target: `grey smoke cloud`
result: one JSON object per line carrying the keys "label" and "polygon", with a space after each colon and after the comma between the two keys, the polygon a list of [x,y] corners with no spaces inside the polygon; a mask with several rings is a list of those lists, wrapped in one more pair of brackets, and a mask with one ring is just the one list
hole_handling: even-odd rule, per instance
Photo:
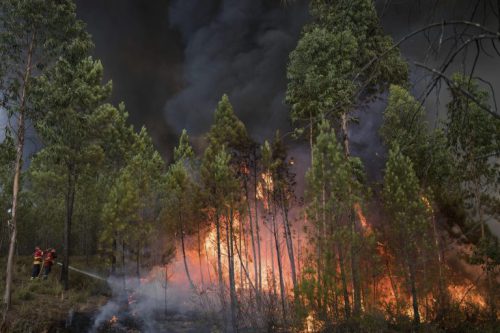
{"label": "grey smoke cloud", "polygon": [[176,0],[171,3],[170,23],[181,32],[185,45],[184,78],[184,88],[166,103],[164,110],[164,119],[178,131],[185,128],[194,135],[199,135],[209,129],[217,102],[224,93],[228,94],[237,114],[243,121],[254,138],[259,141],[271,137],[276,129],[289,130],[288,109],[283,103],[286,86],[286,67],[289,52],[294,48],[302,27],[308,18],[307,7],[303,1],[298,1],[289,7],[283,7],[278,1],[250,0],[236,1],[226,0],[218,2]]}

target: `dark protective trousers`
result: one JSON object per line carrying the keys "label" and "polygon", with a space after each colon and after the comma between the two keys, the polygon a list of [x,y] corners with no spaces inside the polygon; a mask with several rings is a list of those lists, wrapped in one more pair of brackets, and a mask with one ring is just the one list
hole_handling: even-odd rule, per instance
{"label": "dark protective trousers", "polygon": [[45,265],[44,268],[44,274],[43,278],[46,279],[47,279],[48,276],[51,271],[51,265]]}
{"label": "dark protective trousers", "polygon": [[36,278],[38,277],[40,272],[41,266],[40,264],[34,264],[32,270],[32,278]]}

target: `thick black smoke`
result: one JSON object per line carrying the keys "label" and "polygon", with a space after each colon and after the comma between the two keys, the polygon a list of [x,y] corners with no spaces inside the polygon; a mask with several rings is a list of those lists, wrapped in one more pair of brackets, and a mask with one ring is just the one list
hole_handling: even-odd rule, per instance
{"label": "thick black smoke", "polygon": [[[176,136],[185,127],[194,137],[203,134],[212,122],[214,108],[223,93],[228,93],[238,115],[246,124],[252,136],[259,141],[273,136],[273,132],[279,128],[283,134],[290,128],[287,108],[283,102],[286,85],[286,67],[289,52],[295,47],[302,27],[308,20],[307,1],[297,0],[286,6],[280,0],[105,0],[77,0],[79,17],[86,21],[96,44],[95,55],[104,61],[106,76],[114,81],[113,102],[125,100],[133,123],[139,126],[145,124],[163,155],[167,154],[176,143]],[[497,29],[498,21],[491,1],[471,1],[465,0],[450,2],[434,0],[404,1],[380,0],[375,2],[385,31],[397,41],[405,35],[429,23],[445,20],[474,20]],[[353,153],[364,159],[371,179],[380,179],[384,161],[384,149],[377,134],[385,104],[383,100],[360,111],[360,124],[352,126]],[[436,44],[428,43],[442,32],[438,29],[427,35],[422,34],[401,45],[402,54],[410,63],[414,61],[425,62],[435,68],[447,51],[446,47],[440,49],[437,56],[430,51],[437,51]],[[500,84],[498,57],[490,58],[483,52],[476,67],[476,74],[490,81],[495,88]],[[432,117],[443,111],[447,96],[443,88],[440,94],[428,96],[426,107]],[[412,67],[412,81],[415,85],[414,95],[420,97],[427,83],[428,73]],[[474,58],[474,47],[467,53],[469,61],[456,60],[456,65],[449,68],[447,75],[462,68]],[[448,37],[452,31],[445,29]],[[491,46],[487,51],[494,54]]]}
{"label": "thick black smoke", "polygon": [[190,1],[176,0],[171,3],[170,23],[181,32],[185,44],[184,79],[185,88],[167,102],[164,111],[165,120],[178,131],[185,128],[194,135],[200,135],[209,129],[217,102],[224,93],[228,94],[237,114],[243,121],[254,138],[259,141],[272,137],[275,130],[287,131],[289,127],[288,111],[284,103],[284,95],[286,87],[286,67],[289,53],[295,46],[302,27],[308,18],[307,7],[302,0],[285,7],[278,1],[252,0],[230,0],[216,1],[196,0]]}
{"label": "thick black smoke", "polygon": [[137,127],[145,125],[153,137],[155,144],[163,155],[167,155],[176,139],[176,134],[162,118],[162,109],[168,99],[181,88],[182,82],[183,47],[180,34],[169,25],[169,0],[76,0],[78,17],[87,23],[88,30],[92,35],[95,46],[94,55],[103,61],[106,79],[113,79],[113,88],[112,103],[118,103],[124,101],[130,114],[130,120]]}

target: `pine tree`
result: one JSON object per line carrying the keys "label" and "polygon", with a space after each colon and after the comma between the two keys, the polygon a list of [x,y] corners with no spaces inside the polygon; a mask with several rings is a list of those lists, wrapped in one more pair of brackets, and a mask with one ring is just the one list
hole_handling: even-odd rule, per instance
{"label": "pine tree", "polygon": [[242,153],[250,144],[244,124],[237,118],[227,96],[224,94],[215,111],[214,122],[208,134],[209,145],[205,151],[201,167],[201,174],[207,206],[212,210],[217,234],[217,249],[218,275],[220,294],[223,307],[223,314],[226,315],[221,250],[223,221],[226,228],[226,246],[228,250],[228,259],[231,311],[231,321],[233,329],[237,329],[237,322],[236,315],[238,311],[234,271],[234,250],[235,238],[233,227],[234,217],[241,204],[241,195],[239,188],[238,170],[242,167],[244,157]]}
{"label": "pine tree", "polygon": [[417,284],[417,270],[426,238],[426,232],[428,227],[429,213],[424,200],[422,196],[418,180],[414,170],[412,161],[401,152],[399,147],[396,142],[391,148],[386,166],[384,180],[383,197],[385,209],[389,218],[390,227],[394,237],[392,245],[393,251],[398,251],[402,256],[403,265],[407,273],[407,281],[411,291],[412,305],[415,326],[420,324],[420,317]]}
{"label": "pine tree", "polygon": [[69,0],[58,1],[52,0],[47,1],[43,0],[26,1],[22,0],[5,0],[0,3],[0,57],[2,61],[0,65],[0,89],[2,93],[2,104],[10,116],[16,116],[16,156],[13,176],[12,207],[12,215],[10,227],[11,234],[9,252],[7,263],[6,286],[3,301],[5,308],[2,324],[4,323],[11,303],[13,258],[17,234],[17,222],[19,193],[22,186],[20,180],[23,161],[26,121],[34,120],[38,117],[32,108],[32,88],[33,79],[49,70],[56,59],[61,55],[78,53],[82,49],[88,48],[90,41],[83,28],[83,23],[76,19],[76,12],[74,3]]}
{"label": "pine tree", "polygon": [[450,88],[452,99],[448,106],[447,138],[451,149],[455,163],[462,204],[466,211],[467,223],[480,226],[480,234],[474,261],[482,265],[486,271],[488,288],[488,303],[491,317],[496,319],[496,304],[492,273],[499,260],[493,256],[489,258],[488,253],[494,254],[498,252],[498,244],[491,235],[486,224],[488,218],[498,218],[500,202],[498,195],[500,187],[500,163],[493,156],[497,155],[500,148],[500,121],[483,111],[477,103],[462,93],[462,88],[470,92],[473,97],[483,105],[487,104],[488,94],[480,90],[476,81],[457,73],[453,78]]}
{"label": "pine tree", "polygon": [[[332,306],[336,298],[337,266],[340,273],[340,288],[344,302],[344,318],[348,319],[351,314],[351,306],[349,293],[346,254],[346,247],[350,244],[359,242],[352,232],[349,220],[351,209],[355,203],[360,203],[362,198],[359,194],[363,188],[356,175],[357,159],[353,158],[346,161],[342,148],[328,122],[325,120],[320,126],[320,130],[314,148],[315,158],[311,167],[307,174],[307,196],[309,200],[308,215],[314,222],[313,238],[318,247],[319,256],[315,269],[317,273],[316,288],[318,295],[313,296],[317,299],[319,310],[326,309]],[[323,320],[328,320],[328,316],[325,312],[322,316]]]}
{"label": "pine tree", "polygon": [[134,142],[130,149],[125,165],[120,171],[115,179],[102,211],[102,218],[104,226],[100,242],[111,244],[115,251],[120,244],[121,250],[121,257],[122,275],[126,274],[126,257],[127,249],[132,255],[136,265],[136,275],[140,279],[140,260],[142,256],[142,250],[148,248],[156,240],[153,236],[159,226],[160,216],[160,203],[161,191],[165,189],[161,177],[164,170],[164,162],[153,146],[151,138],[144,127],[140,132],[134,135]]}
{"label": "pine tree", "polygon": [[[419,180],[422,195],[425,199],[432,215],[434,244],[432,248],[434,252],[432,255],[437,258],[436,262],[438,273],[438,316],[443,316],[449,300],[445,286],[445,274],[444,270],[445,264],[443,257],[441,242],[436,223],[436,216],[439,212],[438,207],[448,205],[452,202],[456,188],[452,167],[452,156],[442,129],[438,128],[434,130],[430,130],[425,118],[425,108],[402,86],[391,85],[389,92],[389,98],[387,107],[384,112],[384,122],[380,130],[384,142],[389,148],[396,143],[400,147],[400,151],[412,161],[416,175]],[[433,205],[432,197],[436,197],[438,206]]]}
{"label": "pine tree", "polygon": [[[380,93],[385,91],[390,83],[405,83],[407,76],[407,67],[404,61],[400,58],[398,49],[393,48],[392,39],[383,32],[372,0],[336,1],[314,0],[309,7],[314,21],[305,28],[296,48],[290,55],[290,63],[288,67],[288,86],[286,100],[291,106],[291,115],[292,121],[300,123],[308,122],[311,153],[311,160],[314,160],[314,130],[322,118],[332,119],[340,124],[342,144],[346,161],[350,159],[349,126],[353,119],[352,113],[365,103],[370,101]],[[351,251],[354,300],[353,314],[359,316],[361,309],[361,277],[356,249],[352,246]],[[359,235],[355,227],[354,207],[348,218],[351,222],[351,229]],[[298,129],[299,134],[304,129]]]}
{"label": "pine tree", "polygon": [[194,181],[191,167],[194,157],[194,153],[190,145],[187,131],[183,130],[179,141],[179,145],[174,150],[174,163],[169,167],[166,177],[166,187],[168,192],[166,198],[165,211],[175,231],[180,234],[182,254],[186,273],[188,280],[193,291],[198,291],[191,277],[187,263],[186,257],[185,240],[186,235],[194,233],[196,221],[196,214],[197,206],[196,201],[197,197],[196,192],[199,190]]}
{"label": "pine tree", "polygon": [[63,266],[61,272],[61,280],[65,289],[69,288],[68,277],[71,231],[77,185],[81,176],[99,165],[103,159],[104,153],[98,142],[97,137],[99,105],[110,95],[111,83],[102,86],[103,67],[100,62],[84,57],[79,54],[69,58],[60,58],[54,68],[35,80],[33,89],[35,110],[48,109],[47,114],[36,124],[36,128],[46,147],[38,153],[36,159],[43,162],[37,163],[42,167],[50,167],[58,170],[66,178],[64,187],[66,211],[63,250]]}

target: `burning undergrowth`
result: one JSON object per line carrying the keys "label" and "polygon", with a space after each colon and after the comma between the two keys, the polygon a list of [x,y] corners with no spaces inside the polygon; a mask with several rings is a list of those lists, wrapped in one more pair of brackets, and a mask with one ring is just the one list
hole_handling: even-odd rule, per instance
{"label": "burning undergrowth", "polygon": [[130,277],[125,278],[118,277],[107,280],[113,291],[113,297],[100,310],[96,315],[90,333],[111,332],[209,332],[214,324],[212,309],[217,309],[217,305],[208,306],[209,296],[202,297],[186,283],[184,276],[181,271],[181,262],[176,261],[168,266],[155,266],[144,278]]}

